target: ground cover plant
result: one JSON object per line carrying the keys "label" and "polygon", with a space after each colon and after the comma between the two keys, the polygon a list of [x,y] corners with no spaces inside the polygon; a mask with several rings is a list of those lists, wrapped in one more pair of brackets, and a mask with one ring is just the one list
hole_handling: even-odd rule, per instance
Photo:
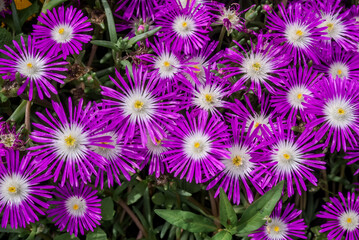
{"label": "ground cover plant", "polygon": [[0,199],[1,239],[54,240],[73,239],[171,239],[186,240],[213,239],[218,240],[241,239],[267,240],[302,239],[359,239],[358,159],[359,153],[359,1],[319,0],[270,1],[162,0],[94,0],[86,1],[52,0],[0,0]]}

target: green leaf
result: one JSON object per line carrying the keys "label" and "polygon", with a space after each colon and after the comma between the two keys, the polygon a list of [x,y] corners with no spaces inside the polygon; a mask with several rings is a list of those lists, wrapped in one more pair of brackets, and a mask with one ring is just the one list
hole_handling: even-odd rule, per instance
{"label": "green leaf", "polygon": [[107,239],[107,235],[106,234],[102,229],[98,227],[98,228],[95,229],[94,232],[91,232],[87,234],[86,239],[87,240],[105,240]]}
{"label": "green leaf", "polygon": [[155,193],[152,197],[152,202],[156,205],[160,205],[164,204],[165,200],[165,198],[163,194],[164,193],[159,192]]}
{"label": "green leaf", "polygon": [[25,9],[18,12],[19,14],[19,18],[20,26],[24,26],[23,25],[27,20],[28,18],[34,14],[37,14],[40,10],[40,6],[38,2],[39,1],[35,1],[32,5]]}
{"label": "green leaf", "polygon": [[163,27],[159,26],[161,27],[158,27],[152,30],[136,36],[130,39],[128,43],[128,48],[130,48],[136,43],[139,41],[143,40],[153,35],[161,29]]}
{"label": "green leaf", "polygon": [[78,240],[80,239],[74,235],[70,235],[69,233],[63,233],[65,234],[58,235],[53,239],[56,240],[67,240],[71,239]]}
{"label": "green leaf", "polygon": [[25,115],[26,106],[27,102],[26,100],[23,100],[20,105],[16,108],[12,115],[10,116],[8,120],[10,121],[14,121],[18,123],[20,123],[23,119]]}
{"label": "green leaf", "polygon": [[229,232],[222,230],[212,237],[212,240],[230,240],[232,239],[232,235]]}
{"label": "green leaf", "polygon": [[144,182],[138,182],[135,186],[133,190],[129,193],[127,200],[127,204],[130,205],[136,202],[142,197],[145,190],[147,186],[148,185]]}
{"label": "green leaf", "polygon": [[221,187],[220,192],[220,200],[219,204],[220,210],[219,215],[220,213],[220,221],[223,226],[234,225],[237,221],[237,217],[235,212],[230,202],[229,201],[227,196],[223,189]]}
{"label": "green leaf", "polygon": [[246,209],[235,229],[240,233],[248,233],[256,230],[262,226],[265,222],[264,218],[270,215],[282,194],[283,186],[285,181],[281,181],[274,187],[253,203]]}
{"label": "green leaf", "polygon": [[42,12],[46,14],[47,12],[47,10],[51,10],[55,7],[61,4],[62,3],[66,2],[68,0],[45,0],[41,11]]}
{"label": "green leaf", "polygon": [[113,16],[111,9],[107,1],[105,0],[101,0],[102,4],[104,8],[107,20],[108,28],[111,42],[114,43],[118,42],[117,41],[117,36],[114,19]]}
{"label": "green leaf", "polygon": [[115,50],[119,50],[115,43],[109,41],[101,40],[92,40],[91,43],[95,45],[104,47],[109,48]]}
{"label": "green leaf", "polygon": [[14,229],[12,228],[11,227],[9,223],[6,228],[4,228],[0,227],[0,232],[13,233],[22,233],[28,231],[28,230],[21,228]]}
{"label": "green leaf", "polygon": [[13,38],[10,32],[9,32],[4,28],[0,28],[0,48],[3,49],[4,49],[3,45],[10,45],[12,44],[12,40]]}
{"label": "green leaf", "polygon": [[16,8],[15,1],[12,1],[11,6],[11,12],[14,25],[14,29],[16,34],[18,34],[22,32],[17,10]]}
{"label": "green leaf", "polygon": [[176,226],[193,233],[208,232],[212,232],[217,230],[216,226],[214,225],[213,221],[205,217],[195,214],[191,212],[178,210],[173,210],[157,209],[156,208],[155,213],[168,222],[175,226]]}
{"label": "green leaf", "polygon": [[102,220],[112,220],[113,217],[115,213],[114,209],[114,205],[113,201],[111,197],[107,197],[101,201],[101,210]]}

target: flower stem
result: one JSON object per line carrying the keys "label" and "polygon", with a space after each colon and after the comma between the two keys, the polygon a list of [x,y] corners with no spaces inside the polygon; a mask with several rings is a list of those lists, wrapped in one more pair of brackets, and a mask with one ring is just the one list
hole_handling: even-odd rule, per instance
{"label": "flower stem", "polygon": [[217,46],[216,52],[217,50],[217,52],[221,49],[223,41],[224,35],[226,31],[226,29],[224,25],[223,25],[220,33],[219,40],[219,44]]}
{"label": "flower stem", "polygon": [[25,127],[28,131],[29,133],[31,130],[31,124],[30,120],[31,110],[31,106],[32,102],[31,101],[27,101],[26,105],[25,114]]}

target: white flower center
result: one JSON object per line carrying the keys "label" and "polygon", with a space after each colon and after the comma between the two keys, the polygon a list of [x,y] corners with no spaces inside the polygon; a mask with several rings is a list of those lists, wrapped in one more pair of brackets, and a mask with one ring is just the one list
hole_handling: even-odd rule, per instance
{"label": "white flower center", "polygon": [[302,161],[302,155],[294,144],[290,142],[282,141],[272,147],[272,151],[271,160],[276,163],[275,169],[279,172],[285,174],[291,173],[294,171],[298,170],[299,167]]}
{"label": "white flower center", "polygon": [[51,34],[53,40],[57,43],[65,43],[70,42],[73,38],[73,28],[71,25],[65,24],[60,24],[58,25],[52,29]]}
{"label": "white flower center", "polygon": [[250,79],[255,82],[264,82],[268,79],[269,75],[273,69],[272,63],[270,61],[267,57],[259,53],[256,54],[252,53],[244,59],[242,68],[240,69],[245,73],[245,77]]}
{"label": "white flower center", "polygon": [[249,155],[247,147],[243,147],[238,145],[235,145],[228,149],[230,152],[230,158],[225,158],[222,160],[225,166],[225,171],[231,175],[232,176],[237,178],[240,177],[247,177],[253,169],[254,167],[254,163],[250,162],[251,156]]}
{"label": "white flower center", "polygon": [[229,9],[231,8],[225,9],[227,8],[223,8],[222,11],[221,16],[220,14],[219,19],[222,23],[224,19],[228,19],[231,23],[233,25],[234,25],[238,24],[240,19],[239,18],[237,15],[236,11],[234,10]]}
{"label": "white flower center", "polygon": [[289,43],[290,43],[294,46],[300,48],[305,48],[309,46],[312,41],[310,37],[310,33],[307,28],[307,26],[302,23],[295,22],[290,24],[286,26],[285,35]]}
{"label": "white flower center", "polygon": [[324,111],[325,117],[329,124],[334,127],[338,127],[340,128],[345,127],[349,125],[355,121],[355,117],[353,109],[353,106],[351,106],[350,102],[344,99],[337,97],[336,98],[328,100],[325,106]]}
{"label": "white flower center", "polygon": [[221,101],[222,94],[221,93],[220,88],[216,88],[216,86],[210,86],[208,85],[204,87],[200,86],[199,87],[198,91],[195,92],[194,101],[193,99],[194,105],[195,105],[205,110],[212,110],[217,107],[221,107],[222,106]]}
{"label": "white flower center", "polygon": [[348,77],[349,75],[349,69],[347,65],[341,62],[334,62],[336,63],[332,63],[329,68],[328,74],[331,75],[334,79],[338,76],[340,78]]}
{"label": "white flower center", "polygon": [[80,196],[74,196],[70,197],[66,200],[65,205],[68,213],[73,217],[81,217],[85,215],[87,208],[86,200],[82,197]]}
{"label": "white flower center", "polygon": [[17,64],[15,67],[18,72],[23,75],[33,80],[39,79],[43,77],[45,68],[46,67],[46,63],[44,59],[37,56],[28,55],[24,55],[22,59],[18,59]]}
{"label": "white flower center", "polygon": [[86,145],[88,142],[87,137],[87,133],[83,132],[83,128],[81,126],[73,125],[68,124],[57,130],[55,134],[55,138],[53,142],[54,147],[59,158],[66,160],[74,160],[81,159],[85,154],[87,149]]}
{"label": "white flower center", "polygon": [[101,144],[109,145],[115,147],[113,148],[108,148],[104,147],[96,146],[91,145],[90,148],[91,150],[109,160],[113,160],[117,158],[118,155],[121,151],[121,146],[118,144],[117,143],[118,138],[115,132],[109,132],[107,133],[106,133],[102,136],[110,136],[112,141],[110,142],[101,142]]}
{"label": "white flower center", "polygon": [[156,141],[156,143],[153,143],[149,136],[147,134],[147,142],[146,146],[149,152],[153,153],[155,155],[160,155],[165,151],[168,149],[164,147],[163,148],[162,143],[163,139],[155,139]]}
{"label": "white flower center", "polygon": [[177,72],[178,72],[180,67],[180,63],[176,56],[173,55],[173,54],[165,52],[162,56],[158,56],[156,60],[155,61],[155,68],[159,70],[158,71],[160,75],[161,78],[173,78]]}
{"label": "white flower center", "polygon": [[[270,129],[269,121],[269,117],[262,115],[255,114],[254,116],[250,116],[246,123],[246,130],[247,132],[249,128],[252,123],[253,123],[252,129],[251,130],[251,134],[255,129],[255,128],[259,127],[261,124],[265,125]],[[259,136],[261,136],[263,131],[259,130],[258,133]]]}
{"label": "white flower center", "polygon": [[189,36],[193,34],[196,28],[196,26],[194,20],[189,16],[185,16],[181,15],[176,17],[173,22],[173,26],[172,26],[177,35],[184,38]]}
{"label": "white flower center", "polygon": [[131,122],[135,122],[139,120],[142,121],[150,119],[153,115],[155,111],[155,103],[153,97],[146,91],[142,91],[138,89],[136,89],[132,92],[128,93],[128,95],[123,99],[124,103],[120,104],[123,106],[121,106],[126,116],[130,116],[130,120]]}
{"label": "white flower center", "polygon": [[200,160],[206,157],[208,154],[211,148],[211,144],[209,141],[209,137],[201,132],[191,134],[184,139],[184,151],[187,156],[188,157],[196,161],[196,160]]}
{"label": "white flower center", "polygon": [[30,187],[28,183],[27,179],[20,175],[16,174],[11,174],[13,175],[7,175],[3,176],[0,180],[0,202],[4,204],[12,204],[17,205],[21,204],[24,200],[26,200],[29,195],[30,191]]}
{"label": "white flower center", "polygon": [[5,147],[9,148],[13,147],[16,139],[16,136],[14,134],[10,133],[8,134],[6,134],[0,135],[0,143],[4,144]]}
{"label": "white flower center", "polygon": [[287,231],[288,228],[286,223],[284,222],[279,218],[272,218],[272,221],[266,224],[265,232],[267,236],[270,240],[281,240],[286,239]]}
{"label": "white flower center", "polygon": [[327,14],[323,14],[321,19],[325,20],[324,22],[319,25],[319,27],[326,27],[325,31],[329,37],[333,38],[335,40],[341,37],[342,37],[343,32],[345,29],[345,27],[341,21],[337,18],[338,14],[338,13],[334,15]]}
{"label": "white flower center", "polygon": [[5,9],[5,4],[4,0],[0,0],[0,12],[4,11]]}
{"label": "white flower center", "polygon": [[295,86],[290,89],[289,90],[287,97],[287,99],[291,106],[298,109],[303,109],[302,103],[304,102],[304,95],[311,95],[312,93],[304,86]]}
{"label": "white flower center", "polygon": [[355,230],[358,228],[359,222],[359,216],[357,212],[351,210],[347,210],[349,211],[342,213],[342,214],[339,218],[340,226],[345,230],[350,232]]}

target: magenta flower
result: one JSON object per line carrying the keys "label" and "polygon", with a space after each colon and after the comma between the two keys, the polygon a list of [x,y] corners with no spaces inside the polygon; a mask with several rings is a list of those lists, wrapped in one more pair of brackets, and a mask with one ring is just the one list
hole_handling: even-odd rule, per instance
{"label": "magenta flower", "polygon": [[229,152],[225,149],[231,146],[225,144],[228,136],[227,127],[223,121],[221,121],[214,117],[208,118],[202,115],[196,116],[192,113],[187,112],[186,117],[179,118],[175,127],[168,136],[167,140],[163,142],[163,146],[172,149],[165,152],[166,156],[163,160],[168,163],[169,172],[174,172],[174,176],[180,175],[181,179],[185,177],[188,182],[192,182],[195,178],[196,183],[200,183],[207,179],[209,179],[224,169],[224,164],[219,160],[222,158],[229,158]]}
{"label": "magenta flower", "polygon": [[121,0],[118,2],[118,6],[119,5],[115,11],[117,12],[124,11],[123,16],[124,18],[129,20],[130,18],[134,16],[138,18],[144,18],[142,19],[150,18],[155,19],[155,9],[160,5],[157,3],[161,1],[155,0],[145,0],[147,1],[139,0]]}
{"label": "magenta flower", "polygon": [[28,35],[27,44],[21,35],[21,47],[14,39],[13,43],[16,49],[16,51],[5,45],[4,45],[7,51],[0,49],[0,53],[4,53],[9,59],[0,58],[0,74],[7,74],[2,78],[14,81],[16,73],[19,72],[21,76],[25,79],[24,82],[18,91],[18,95],[21,95],[29,84],[29,100],[32,100],[33,96],[34,86],[40,99],[44,98],[43,94],[50,99],[51,96],[48,90],[57,95],[57,91],[50,81],[54,81],[63,84],[65,76],[59,73],[68,70],[62,66],[69,64],[66,62],[58,62],[60,57],[57,57],[57,53],[52,55],[39,52],[35,47],[39,43],[29,36]]}
{"label": "magenta flower", "polygon": [[82,49],[82,45],[89,42],[93,36],[87,34],[92,31],[91,23],[87,21],[87,17],[83,15],[82,11],[71,6],[65,9],[64,6],[52,9],[47,11],[47,15],[43,13],[38,17],[38,21],[43,25],[33,25],[34,30],[32,34],[37,40],[37,44],[35,47],[39,49],[43,52],[48,52],[48,55],[56,55],[61,52],[64,59],[69,55],[74,53],[78,54]]}
{"label": "magenta flower", "polygon": [[59,199],[54,201],[48,201],[52,208],[47,211],[49,217],[53,218],[52,220],[61,231],[65,229],[68,232],[77,236],[79,231],[83,235],[85,234],[84,230],[89,231],[87,230],[93,231],[96,227],[100,225],[101,215],[101,200],[96,195],[98,190],[93,190],[91,187],[81,184],[77,187],[71,187],[68,183],[64,186],[56,187],[56,192],[52,193]]}
{"label": "magenta flower", "polygon": [[21,127],[17,133],[16,129],[16,125],[10,126],[12,125],[8,122],[1,122],[0,120],[0,148],[4,149],[8,149],[19,150],[24,147],[24,142],[20,139],[21,137],[21,133],[22,129]]}
{"label": "magenta flower", "polygon": [[39,221],[37,213],[44,215],[43,209],[47,209],[49,205],[39,198],[52,198],[48,189],[52,189],[54,186],[41,185],[52,177],[46,172],[44,172],[38,168],[38,166],[30,163],[32,158],[28,155],[21,157],[18,151],[16,151],[9,149],[1,159],[0,166],[0,213],[3,213],[0,227],[5,228],[9,222],[11,227],[13,229],[20,227],[25,228],[27,224]]}
{"label": "magenta flower", "polygon": [[[358,160],[359,162],[359,146],[356,146],[352,147],[348,147],[346,154],[344,157],[344,159],[348,159],[350,161],[346,164],[349,165],[356,163]],[[355,175],[359,173],[359,169],[357,169],[354,174]]]}
{"label": "magenta flower", "polygon": [[11,13],[10,7],[11,1],[12,0],[2,0],[0,4],[0,16],[3,18],[7,17],[5,16],[6,14],[10,15]]}
{"label": "magenta flower", "polygon": [[348,193],[346,199],[341,192],[338,192],[340,199],[332,197],[330,199],[332,203],[327,202],[323,207],[325,211],[320,211],[317,217],[322,218],[327,220],[327,223],[321,225],[322,230],[321,228],[320,232],[329,232],[327,236],[329,240],[334,239],[339,240],[343,238],[350,240],[354,240],[359,238],[359,197],[355,197],[354,193]]}
{"label": "magenta flower", "polygon": [[294,209],[294,204],[288,204],[283,210],[283,204],[281,200],[280,200],[275,208],[266,224],[259,229],[254,233],[250,234],[249,236],[253,240],[279,240],[296,239],[300,238],[302,239],[306,239],[305,231],[307,227],[305,224],[303,219],[297,219],[302,211]]}

